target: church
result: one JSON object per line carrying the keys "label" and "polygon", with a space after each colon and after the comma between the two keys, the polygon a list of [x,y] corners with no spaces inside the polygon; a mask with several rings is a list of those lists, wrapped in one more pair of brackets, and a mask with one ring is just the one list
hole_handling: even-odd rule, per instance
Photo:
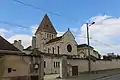
{"label": "church", "polygon": [[[74,58],[72,57],[77,58],[87,58],[88,54],[88,46],[85,44],[78,45],[73,34],[72,33],[68,27],[68,30],[61,36],[57,37],[57,32],[54,27],[54,26],[51,21],[47,15],[46,13],[42,20],[35,33],[35,36],[32,37],[32,42],[31,46],[27,47],[29,48],[23,49],[23,46],[21,44],[21,40],[15,40],[13,44],[16,47],[27,54],[32,53],[30,52],[34,49],[38,49],[40,52],[44,53],[44,72],[45,74],[60,73],[60,57],[61,55],[65,55]],[[99,58],[99,54],[98,52],[94,50],[94,48],[90,46],[90,55],[96,58]]]}
{"label": "church", "polygon": [[61,54],[72,55],[76,55],[77,53],[77,44],[73,35],[69,29],[61,36],[57,37],[57,33],[55,29],[48,16],[46,15],[45,15],[36,32],[35,33],[35,37],[33,37],[33,45],[32,47],[38,48],[41,52],[53,54]]}

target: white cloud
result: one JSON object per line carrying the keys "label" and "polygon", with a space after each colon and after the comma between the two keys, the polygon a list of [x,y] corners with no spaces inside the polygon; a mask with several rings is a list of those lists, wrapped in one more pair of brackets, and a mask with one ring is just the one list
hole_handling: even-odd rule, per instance
{"label": "white cloud", "polygon": [[[92,21],[96,22],[95,24],[89,27],[90,35],[91,38],[92,36],[91,44],[92,45],[98,49],[96,50],[98,50],[103,54],[110,52],[112,52],[119,53],[120,55],[119,49],[120,47],[120,38],[119,40],[120,34],[120,30],[119,32],[120,28],[120,18],[116,18],[109,16],[106,15],[102,16],[97,16],[90,18],[91,21],[89,22],[94,22]],[[79,43],[86,43],[86,39],[84,38],[86,35],[86,25],[84,24],[80,29],[81,33],[75,38],[79,39],[76,41],[79,41]],[[107,44],[109,45],[106,45]]]}
{"label": "white cloud", "polygon": [[5,33],[9,32],[5,29],[3,28],[0,28],[0,35],[4,37]]}
{"label": "white cloud", "polygon": [[57,31],[58,35],[57,33],[57,37],[61,36],[66,32],[63,32]]}
{"label": "white cloud", "polygon": [[36,25],[31,26],[32,31],[32,35],[34,35],[38,27],[37,23]]}
{"label": "white cloud", "polygon": [[13,43],[15,39],[16,40],[22,40],[22,46],[23,44],[25,48],[31,45],[32,38],[33,37],[28,35],[22,34],[16,34],[18,35],[14,35],[7,39],[9,42]]}
{"label": "white cloud", "polygon": [[70,31],[75,32],[79,31],[78,30],[78,28],[70,28]]}

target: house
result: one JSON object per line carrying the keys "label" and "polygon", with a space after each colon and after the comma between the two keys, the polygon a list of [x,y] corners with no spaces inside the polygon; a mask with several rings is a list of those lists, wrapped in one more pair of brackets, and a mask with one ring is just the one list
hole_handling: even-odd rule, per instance
{"label": "house", "polygon": [[78,54],[80,57],[81,58],[87,58],[89,56],[88,51],[88,47],[90,50],[90,55],[98,59],[100,58],[100,54],[95,50],[94,49],[92,46],[87,47],[89,46],[86,44],[81,44],[77,46],[77,50]]}
{"label": "house", "polygon": [[[33,70],[34,69],[32,62],[34,62],[36,61],[31,59],[35,57],[33,56],[37,56],[33,54],[34,55],[30,54],[32,55],[28,55],[22,52],[17,48],[11,44],[1,36],[0,37],[0,80],[28,80],[28,78],[32,78],[30,79],[33,80],[31,79],[35,76],[39,76],[39,73],[35,73],[31,72],[31,66]],[[39,59],[40,61],[41,59],[39,57],[39,55],[37,55]]]}

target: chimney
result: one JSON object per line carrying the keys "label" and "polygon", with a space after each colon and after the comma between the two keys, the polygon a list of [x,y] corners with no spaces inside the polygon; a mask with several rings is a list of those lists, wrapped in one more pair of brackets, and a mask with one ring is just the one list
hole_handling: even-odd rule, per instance
{"label": "chimney", "polygon": [[21,40],[19,40],[20,45],[21,44]]}
{"label": "chimney", "polygon": [[18,40],[14,40],[14,43],[18,42],[16,41]]}
{"label": "chimney", "polygon": [[34,35],[32,38],[32,49],[36,48],[36,37]]}

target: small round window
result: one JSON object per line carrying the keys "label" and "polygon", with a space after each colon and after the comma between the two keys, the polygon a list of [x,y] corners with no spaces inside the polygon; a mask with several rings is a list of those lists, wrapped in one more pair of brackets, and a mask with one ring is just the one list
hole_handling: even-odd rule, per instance
{"label": "small round window", "polygon": [[72,51],[72,47],[69,43],[67,46],[67,51],[70,52]]}

